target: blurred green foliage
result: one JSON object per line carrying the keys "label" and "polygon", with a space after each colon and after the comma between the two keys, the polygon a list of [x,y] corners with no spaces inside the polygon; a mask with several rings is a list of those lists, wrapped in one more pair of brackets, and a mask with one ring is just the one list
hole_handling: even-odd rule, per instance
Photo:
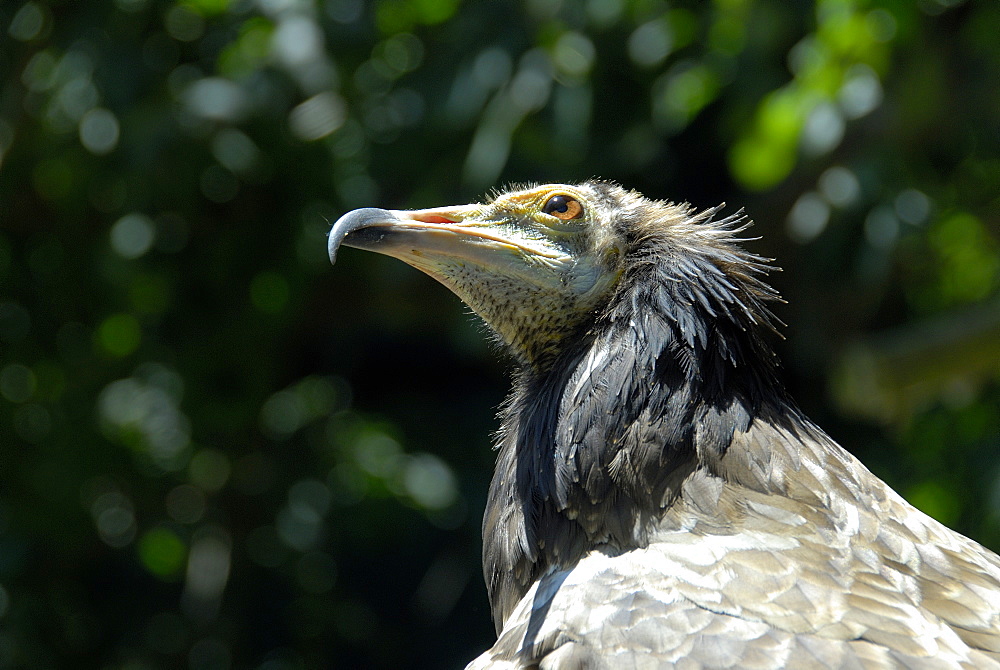
{"label": "blurred green foliage", "polygon": [[815,1],[511,0],[181,0],[14,0],[0,4],[0,660],[0,667],[199,668],[458,667],[490,643],[493,635],[478,565],[479,522],[493,460],[489,437],[507,383],[505,367],[452,295],[398,262],[349,251],[330,269],[324,235],[339,213],[356,206],[419,207],[467,202],[507,180],[571,181],[602,175],[659,198],[742,205],[758,223],[754,250],[776,257],[787,272],[772,279],[786,297],[785,379],[810,414],[916,505],[995,549],[1000,548],[1000,91],[1000,4],[992,0],[819,0]]}

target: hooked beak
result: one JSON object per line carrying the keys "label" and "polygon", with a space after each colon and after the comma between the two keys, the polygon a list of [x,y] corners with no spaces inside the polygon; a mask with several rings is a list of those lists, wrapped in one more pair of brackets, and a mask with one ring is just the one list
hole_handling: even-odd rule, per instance
{"label": "hooked beak", "polygon": [[563,255],[503,231],[496,221],[481,220],[482,208],[476,204],[452,207],[420,210],[388,210],[376,208],[365,208],[348,212],[334,224],[329,234],[328,249],[331,263],[335,262],[339,247],[343,245],[377,252],[398,258],[434,275],[429,260],[447,258],[477,263],[484,267],[496,266],[499,260],[497,252],[507,251],[508,262],[520,254],[560,261]]}
{"label": "hooked beak", "polygon": [[[356,237],[361,238],[359,231],[367,228],[390,225],[388,223],[396,220],[395,213],[391,211],[377,208],[365,208],[352,211],[342,216],[333,226],[329,233],[328,240],[328,251],[331,263],[336,264],[336,256],[340,246],[344,243],[347,236],[352,233],[357,233]],[[354,246],[350,242],[347,246]],[[352,237],[352,243],[356,239]]]}
{"label": "hooked beak", "polygon": [[[335,263],[338,249],[342,245],[394,255],[393,248],[405,247],[407,240],[416,243],[420,233],[436,233],[443,234],[458,232],[448,224],[456,224],[468,217],[473,208],[468,206],[430,210],[415,210],[405,211],[370,208],[357,209],[342,216],[333,226],[329,234],[328,249],[331,263]],[[417,248],[425,246],[426,241],[416,244]]]}

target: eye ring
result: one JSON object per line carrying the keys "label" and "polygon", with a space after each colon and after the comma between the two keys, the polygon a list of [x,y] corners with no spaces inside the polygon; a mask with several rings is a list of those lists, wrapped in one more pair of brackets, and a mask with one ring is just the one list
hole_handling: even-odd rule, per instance
{"label": "eye ring", "polygon": [[568,220],[580,218],[583,214],[583,206],[579,201],[571,196],[565,195],[554,195],[547,200],[542,208],[542,212],[562,220]]}

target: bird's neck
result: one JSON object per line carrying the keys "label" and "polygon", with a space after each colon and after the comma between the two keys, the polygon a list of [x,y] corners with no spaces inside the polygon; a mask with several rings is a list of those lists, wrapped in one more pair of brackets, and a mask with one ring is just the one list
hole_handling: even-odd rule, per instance
{"label": "bird's neck", "polygon": [[520,372],[502,415],[497,466],[484,519],[484,570],[498,627],[533,581],[552,566],[571,565],[586,551],[602,544],[619,551],[644,546],[677,499],[687,480],[727,454],[735,435],[744,434],[759,417],[776,418],[790,408],[773,376],[773,357],[757,334],[756,315],[733,306],[742,295],[724,303],[727,296],[718,286],[694,286],[704,303],[690,296],[691,286],[653,272],[647,277],[626,278],[611,307],[545,367],[527,367]]}

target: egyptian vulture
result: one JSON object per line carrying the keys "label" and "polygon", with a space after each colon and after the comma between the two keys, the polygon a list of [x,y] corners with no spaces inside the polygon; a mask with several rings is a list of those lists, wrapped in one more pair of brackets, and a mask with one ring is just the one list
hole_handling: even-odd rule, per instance
{"label": "egyptian vulture", "polygon": [[650,199],[612,183],[532,186],[497,195],[483,203],[406,212],[369,208],[349,212],[333,225],[329,239],[331,261],[341,244],[397,257],[442,282],[476,312],[519,363],[497,437],[498,458],[483,524],[483,566],[498,640],[468,668],[1000,668],[1000,557],[916,510],[802,414],[777,379],[775,357],[765,339],[777,322],[767,306],[778,298],[762,279],[767,261],[740,248],[746,219]]}

